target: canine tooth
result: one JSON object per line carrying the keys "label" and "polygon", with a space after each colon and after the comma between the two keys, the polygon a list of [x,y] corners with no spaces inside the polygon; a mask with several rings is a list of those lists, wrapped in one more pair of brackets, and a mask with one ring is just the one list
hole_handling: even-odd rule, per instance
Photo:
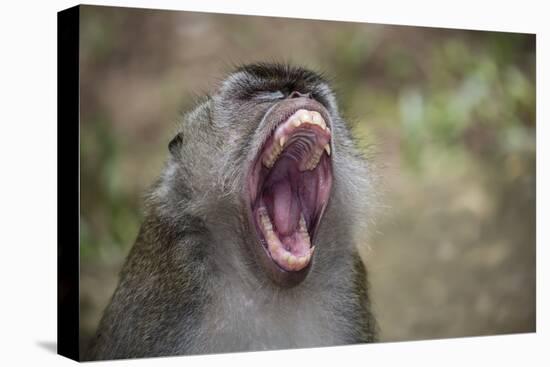
{"label": "canine tooth", "polygon": [[280,147],[284,147],[284,145],[286,141],[286,138],[287,137],[283,136],[279,139],[279,143]]}
{"label": "canine tooth", "polygon": [[313,254],[316,246],[312,246],[309,251],[310,258]]}
{"label": "canine tooth", "polygon": [[303,214],[301,214],[299,222],[299,228],[301,231],[305,231],[307,233],[306,223]]}
{"label": "canine tooth", "polygon": [[301,234],[303,239],[308,241],[309,242],[310,242],[310,238],[309,235],[306,225],[305,219],[302,213],[299,223],[299,230]]}
{"label": "canine tooth", "polygon": [[282,256],[283,260],[287,262],[291,255],[290,253],[285,251]]}
{"label": "canine tooth", "polygon": [[324,149],[328,155],[329,157],[331,154],[331,149],[329,144],[327,143],[324,148]]}

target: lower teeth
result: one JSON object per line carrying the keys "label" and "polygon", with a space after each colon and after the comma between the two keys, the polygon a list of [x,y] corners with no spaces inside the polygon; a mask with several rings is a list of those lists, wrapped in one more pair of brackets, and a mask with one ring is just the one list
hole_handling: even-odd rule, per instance
{"label": "lower teeth", "polygon": [[[274,260],[280,265],[284,265],[283,267],[287,270],[300,270],[309,262],[313,253],[315,247],[310,247],[306,253],[301,256],[297,256],[286,250],[278,237],[273,230],[273,226],[265,207],[261,207],[259,210],[260,222],[264,231],[264,236],[267,242],[269,252]],[[311,246],[310,239],[307,229],[305,219],[302,212],[300,218],[298,232],[301,236],[303,241],[307,243]]]}

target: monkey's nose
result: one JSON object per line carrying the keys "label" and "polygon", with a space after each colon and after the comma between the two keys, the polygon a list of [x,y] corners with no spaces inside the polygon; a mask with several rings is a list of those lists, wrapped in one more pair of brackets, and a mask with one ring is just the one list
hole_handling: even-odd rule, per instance
{"label": "monkey's nose", "polygon": [[311,94],[310,92],[306,93],[305,94],[297,91],[293,91],[287,98],[301,98],[299,97],[307,98],[311,98]]}

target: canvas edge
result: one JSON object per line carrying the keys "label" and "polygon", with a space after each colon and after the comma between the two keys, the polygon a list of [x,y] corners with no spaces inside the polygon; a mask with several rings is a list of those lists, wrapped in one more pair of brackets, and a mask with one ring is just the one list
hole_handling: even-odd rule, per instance
{"label": "canvas edge", "polygon": [[76,6],[57,12],[57,81],[58,85],[57,100],[57,196],[57,236],[58,241],[57,268],[57,353],[68,358],[80,361],[79,334],[79,227],[79,89],[79,42],[80,6]]}

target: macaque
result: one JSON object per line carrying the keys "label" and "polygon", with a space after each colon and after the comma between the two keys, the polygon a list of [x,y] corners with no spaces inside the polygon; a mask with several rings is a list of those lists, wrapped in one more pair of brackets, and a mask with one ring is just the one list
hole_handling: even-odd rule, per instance
{"label": "macaque", "polygon": [[328,83],[321,75],[300,67],[277,64],[253,64],[240,67],[226,78],[215,92],[184,117],[175,136],[169,144],[168,157],[162,173],[147,197],[145,218],[136,241],[121,271],[119,284],[102,318],[87,359],[91,360],[331,346],[376,341],[376,323],[371,312],[365,268],[357,250],[356,235],[369,221],[369,206],[373,197],[371,167],[356,147],[346,123],[339,114],[335,97]]}

